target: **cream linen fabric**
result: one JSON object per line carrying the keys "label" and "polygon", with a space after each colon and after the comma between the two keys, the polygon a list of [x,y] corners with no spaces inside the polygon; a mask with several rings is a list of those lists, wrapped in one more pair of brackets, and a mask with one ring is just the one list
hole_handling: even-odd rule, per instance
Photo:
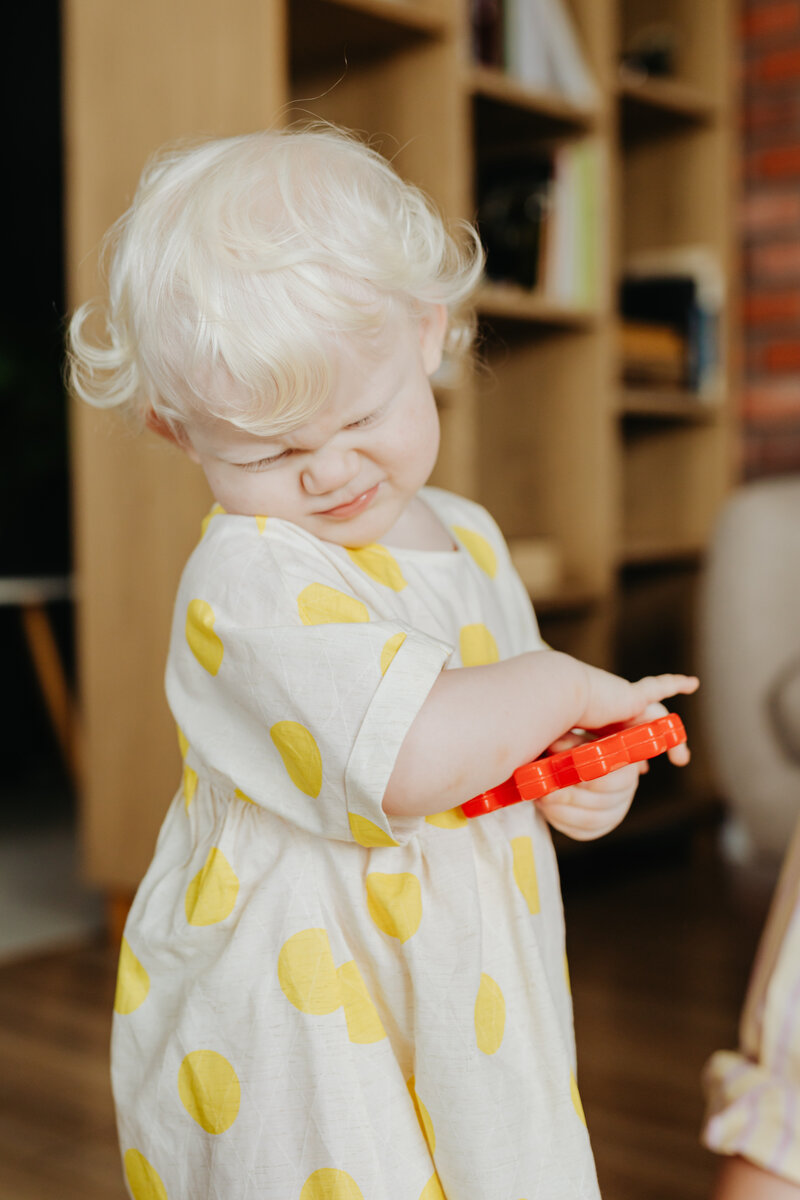
{"label": "cream linen fabric", "polygon": [[593,1200],[599,1192],[575,1080],[572,1021],[557,870],[547,826],[530,803],[467,822],[459,810],[424,819],[388,820],[380,804],[401,741],[442,668],[489,662],[541,646],[532,610],[495,524],[482,508],[434,488],[421,495],[455,536],[456,550],[432,553],[374,546],[354,553],[320,541],[287,522],[215,513],[179,584],[166,687],[184,751],[184,779],[163,824],[153,861],[130,911],[120,963],[112,1051],[112,1076],[127,1183],[134,1200]]}
{"label": "cream linen fabric", "polygon": [[713,1055],[704,1073],[708,1107],[703,1136],[704,1144],[718,1153],[741,1156],[788,1180],[800,1185],[800,828],[798,824],[781,875],[754,966],[741,1021],[739,1052],[721,1051]]}

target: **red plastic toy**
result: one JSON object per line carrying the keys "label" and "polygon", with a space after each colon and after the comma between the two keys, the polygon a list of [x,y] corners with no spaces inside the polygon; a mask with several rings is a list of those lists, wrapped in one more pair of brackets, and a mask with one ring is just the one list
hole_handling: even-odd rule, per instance
{"label": "red plastic toy", "polygon": [[462,805],[462,810],[467,817],[476,817],[524,800],[535,801],[556,790],[596,779],[627,765],[655,757],[686,741],[686,732],[681,719],[674,713],[650,722],[631,727],[576,746],[568,750],[544,756],[517,769],[511,778]]}

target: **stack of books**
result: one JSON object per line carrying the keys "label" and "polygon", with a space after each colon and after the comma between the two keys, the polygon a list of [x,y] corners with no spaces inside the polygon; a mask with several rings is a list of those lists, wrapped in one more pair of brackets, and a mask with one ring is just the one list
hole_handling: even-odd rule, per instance
{"label": "stack of books", "polygon": [[472,21],[473,55],[477,62],[501,69],[532,89],[557,94],[580,106],[590,107],[597,102],[597,88],[586,63],[569,11],[563,0],[472,0]]}
{"label": "stack of books", "polygon": [[548,154],[515,155],[513,159],[485,162],[478,175],[478,225],[487,253],[487,277],[494,282],[514,284],[539,293],[561,304],[589,308],[598,301],[602,269],[600,232],[603,227],[601,204],[601,149],[594,139],[563,143]]}
{"label": "stack of books", "polygon": [[630,385],[640,387],[685,389],[704,399],[714,399],[721,387],[722,359],[719,337],[724,296],[724,277],[720,265],[706,248],[684,247],[636,255],[626,266],[620,287],[622,379]]}

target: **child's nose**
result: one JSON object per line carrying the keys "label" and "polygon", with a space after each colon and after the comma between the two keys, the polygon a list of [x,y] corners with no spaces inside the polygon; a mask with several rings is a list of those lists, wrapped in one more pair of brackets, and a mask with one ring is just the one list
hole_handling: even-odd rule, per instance
{"label": "child's nose", "polygon": [[312,495],[322,495],[331,493],[346,485],[357,475],[359,467],[357,453],[352,449],[341,449],[329,445],[318,450],[311,455],[302,472],[302,483],[306,492]]}

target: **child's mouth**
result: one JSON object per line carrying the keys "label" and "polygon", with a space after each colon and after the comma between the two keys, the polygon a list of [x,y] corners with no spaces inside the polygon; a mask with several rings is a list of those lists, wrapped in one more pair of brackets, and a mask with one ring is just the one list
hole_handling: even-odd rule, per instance
{"label": "child's mouth", "polygon": [[346,503],[321,512],[320,515],[336,518],[347,518],[356,515],[368,507],[377,493],[379,485],[378,484]]}

